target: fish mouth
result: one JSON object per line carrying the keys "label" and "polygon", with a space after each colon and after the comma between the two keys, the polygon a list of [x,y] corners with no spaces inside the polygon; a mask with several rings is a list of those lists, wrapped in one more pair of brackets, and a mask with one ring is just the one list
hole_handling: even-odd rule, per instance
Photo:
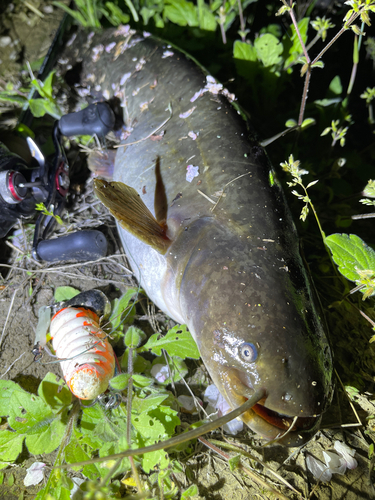
{"label": "fish mouth", "polygon": [[[279,412],[266,406],[267,402],[267,390],[265,390],[266,396],[240,417],[253,431],[270,441],[287,446],[300,446],[310,439],[317,430],[321,419],[321,415],[304,416],[304,417],[282,413]],[[232,408],[240,406],[254,394],[254,390],[249,381],[247,375],[233,368],[228,370],[222,379],[224,392],[225,397]]]}

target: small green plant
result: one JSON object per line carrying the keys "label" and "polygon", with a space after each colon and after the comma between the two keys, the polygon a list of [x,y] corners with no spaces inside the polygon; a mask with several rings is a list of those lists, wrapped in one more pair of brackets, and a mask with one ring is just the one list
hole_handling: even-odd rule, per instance
{"label": "small green plant", "polygon": [[38,203],[34,206],[36,210],[41,212],[44,215],[52,217],[55,219],[57,223],[61,225],[65,225],[65,223],[64,223],[59,215],[55,215],[52,211],[48,210],[44,203]]}
{"label": "small green plant", "polygon": [[[33,73],[29,64],[28,67],[31,81],[29,87],[20,87],[17,85],[11,83],[7,83],[4,90],[0,92],[0,101],[7,103],[11,103],[23,107],[29,106],[31,112],[36,118],[43,117],[46,113],[57,119],[61,118],[62,114],[54,96],[53,89],[53,84],[55,75],[55,71],[52,71],[43,82],[36,78]],[[39,93],[39,98],[32,97],[35,90]]]}
{"label": "small green plant", "polygon": [[[117,328],[117,339],[123,336],[127,350],[121,361],[121,365],[127,368],[131,365],[131,371],[117,375],[111,382],[112,389],[128,398],[128,404],[122,403],[115,409],[111,410],[98,403],[91,407],[80,405],[63,382],[57,380],[54,374],[48,373],[40,384],[37,395],[31,394],[12,381],[0,381],[0,415],[7,418],[7,428],[0,430],[0,469],[16,461],[24,443],[31,454],[49,453],[60,447],[55,464],[81,462],[97,455],[103,457],[124,451],[131,446],[138,448],[171,438],[180,422],[178,412],[179,404],[176,397],[165,388],[171,376],[176,383],[187,370],[183,362],[186,357],[198,359],[199,353],[193,339],[184,326],[177,326],[168,331],[165,337],[155,333],[143,346],[146,335],[139,329],[131,325],[123,335],[121,320],[125,315],[127,321],[134,316],[132,298],[137,293],[137,289],[131,289],[115,303],[111,319],[111,331]],[[84,498],[100,498],[94,495],[100,494],[112,499],[120,487],[119,481],[107,481],[115,474],[123,474],[131,469],[131,462],[126,458],[116,462],[86,465],[81,472],[88,478],[82,488],[86,493]],[[165,493],[176,493],[176,487],[171,484],[170,476],[179,464],[172,460],[166,452],[161,450],[134,459],[135,467],[140,465],[146,473],[157,469],[161,472],[155,476],[159,488],[163,487]],[[53,470],[50,475],[46,486],[38,493],[36,500],[44,499],[51,495],[55,498],[65,498],[73,487],[73,482],[64,471]],[[156,363],[142,357],[143,352],[154,354],[158,363],[166,363],[161,350],[169,354],[169,374],[160,385],[150,373]],[[78,291],[68,287],[56,290],[55,300],[66,300],[74,296]],[[131,415],[131,428],[128,423],[128,415]]]}
{"label": "small green plant", "polygon": [[324,234],[320,225],[320,223],[314,207],[309,196],[307,192],[308,189],[318,183],[318,180],[312,181],[305,187],[302,180],[302,176],[308,174],[309,172],[305,170],[300,168],[300,160],[294,160],[293,155],[290,155],[288,161],[280,164],[283,170],[289,173],[292,177],[293,181],[287,183],[289,187],[293,187],[297,185],[301,187],[305,194],[301,195],[298,191],[294,190],[292,192],[298,199],[302,200],[305,204],[302,210],[300,217],[301,221],[305,221],[309,212],[309,206],[313,211],[321,233],[324,239]]}
{"label": "small green plant", "polygon": [[321,136],[324,136],[331,132],[332,142],[332,148],[339,141],[341,147],[345,146],[345,137],[348,130],[348,127],[339,127],[339,120],[332,120],[331,125],[331,126],[325,128],[323,132],[322,131]]}

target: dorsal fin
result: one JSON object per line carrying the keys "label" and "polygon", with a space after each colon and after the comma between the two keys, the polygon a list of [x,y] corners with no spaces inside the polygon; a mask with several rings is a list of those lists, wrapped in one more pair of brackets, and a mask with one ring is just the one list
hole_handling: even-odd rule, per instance
{"label": "dorsal fin", "polygon": [[165,223],[159,223],[146,206],[135,189],[121,182],[108,182],[102,179],[96,178],[94,182],[95,193],[101,201],[110,211],[114,217],[118,220],[122,227],[142,241],[152,247],[160,253],[165,254],[172,241],[166,235],[167,227]]}

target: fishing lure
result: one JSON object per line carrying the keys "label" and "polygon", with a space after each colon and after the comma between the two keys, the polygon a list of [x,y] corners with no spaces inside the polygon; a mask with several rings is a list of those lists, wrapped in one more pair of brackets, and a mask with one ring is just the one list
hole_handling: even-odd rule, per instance
{"label": "fishing lure", "polygon": [[52,344],[58,358],[62,359],[61,366],[65,381],[74,395],[80,399],[87,400],[92,400],[107,390],[110,380],[114,375],[116,362],[112,347],[108,341],[105,332],[99,327],[99,316],[89,309],[82,307],[65,307],[56,313],[52,319],[50,329]]}

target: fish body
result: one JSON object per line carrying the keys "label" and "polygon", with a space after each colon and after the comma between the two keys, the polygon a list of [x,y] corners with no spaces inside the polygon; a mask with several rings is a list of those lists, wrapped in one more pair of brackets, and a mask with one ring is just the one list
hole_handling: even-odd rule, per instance
{"label": "fish body", "polygon": [[[162,231],[153,240],[142,226],[142,216],[137,215],[124,227],[118,226],[121,239],[135,275],[148,295],[157,306],[177,322],[187,324],[196,341],[202,358],[213,380],[232,408],[239,406],[258,388],[266,390],[266,397],[242,417],[249,427],[268,440],[275,439],[294,426],[279,442],[286,445],[302,444],[315,432],[332,393],[331,381],[332,367],[331,352],[314,300],[312,289],[299,252],[298,237],[281,189],[267,158],[238,107],[230,102],[233,97],[186,55],[163,42],[124,28],[105,32],[81,43],[80,55],[83,47],[81,84],[93,99],[116,99],[122,108],[126,138],[116,154],[113,185],[97,180],[97,194],[106,205],[123,183],[136,190],[136,201],[148,208]],[[121,219],[121,194],[119,205],[109,207],[113,214]]]}

